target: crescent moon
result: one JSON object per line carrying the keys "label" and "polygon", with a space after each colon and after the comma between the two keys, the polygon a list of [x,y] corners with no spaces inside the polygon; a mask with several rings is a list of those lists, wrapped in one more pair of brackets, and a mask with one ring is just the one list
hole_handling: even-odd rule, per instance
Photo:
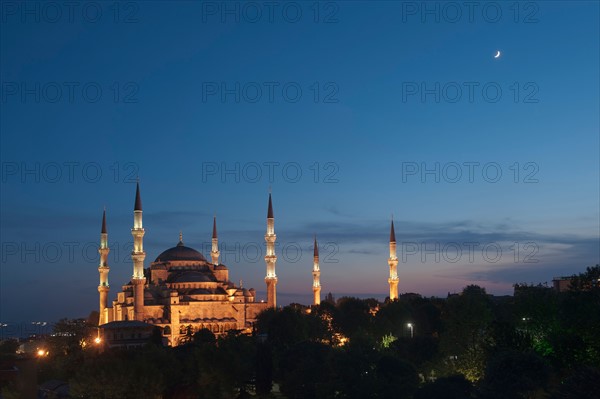
{"label": "crescent moon", "polygon": [[496,56],[495,54],[494,58],[499,58],[501,54],[502,53],[498,50]]}

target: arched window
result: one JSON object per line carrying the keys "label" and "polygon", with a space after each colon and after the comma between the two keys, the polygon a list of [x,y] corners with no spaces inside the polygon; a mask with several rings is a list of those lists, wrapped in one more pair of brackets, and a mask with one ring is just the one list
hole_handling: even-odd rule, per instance
{"label": "arched window", "polygon": [[163,330],[163,334],[165,335],[169,335],[171,334],[171,330],[170,326],[166,326]]}

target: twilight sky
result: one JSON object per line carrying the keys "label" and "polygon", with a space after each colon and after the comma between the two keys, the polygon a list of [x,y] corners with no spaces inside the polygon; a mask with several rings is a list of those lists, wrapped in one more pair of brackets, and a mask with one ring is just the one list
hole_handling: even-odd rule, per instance
{"label": "twilight sky", "polygon": [[131,275],[131,233],[136,177],[140,178],[144,213],[146,268],[163,250],[175,245],[181,229],[186,244],[208,255],[213,213],[217,213],[222,262],[230,266],[230,276],[265,297],[264,233],[268,191],[272,186],[277,238],[278,295],[280,304],[311,301],[312,234],[320,241],[323,294],[383,297],[387,295],[389,220],[393,212],[398,244],[400,291],[442,296],[475,282],[495,294],[511,294],[514,282],[550,282],[553,276],[574,274],[599,261],[599,104],[599,6],[597,2],[471,2],[426,2],[360,1],[316,2],[182,1],[84,2],[73,8],[61,2],[1,2],[0,7],[0,106],[1,204],[0,323],[86,316],[97,307],[98,247],[102,209],[107,207],[111,299]]}

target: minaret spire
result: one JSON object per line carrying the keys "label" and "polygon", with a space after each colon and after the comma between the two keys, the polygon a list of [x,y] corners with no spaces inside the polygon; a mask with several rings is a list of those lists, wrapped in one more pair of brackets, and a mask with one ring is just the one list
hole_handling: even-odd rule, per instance
{"label": "minaret spire", "polygon": [[320,305],[320,297],[321,289],[320,280],[320,276],[319,257],[317,240],[315,234],[314,240],[314,244],[313,273],[312,271],[313,279],[313,305]]}
{"label": "minaret spire", "polygon": [[219,265],[219,260],[220,252],[218,246],[217,228],[216,223],[216,214],[213,218],[213,222],[212,243],[211,256],[212,262],[215,266]]}
{"label": "minaret spire", "polygon": [[399,280],[397,272],[398,259],[396,253],[396,243],[394,223],[392,216],[390,231],[390,239],[389,246],[390,256],[388,260],[390,271],[388,281],[390,289],[390,293],[389,296],[390,300],[396,300],[398,297],[398,286]]}
{"label": "minaret spire", "polygon": [[265,239],[267,247],[265,256],[266,268],[266,274],[265,281],[267,285],[267,302],[269,307],[276,307],[276,290],[277,278],[275,268],[277,257],[275,254],[275,246],[276,236],[274,230],[274,220],[272,202],[271,193],[269,193],[268,209],[267,216],[267,231],[265,235]]}
{"label": "minaret spire", "polygon": [[108,274],[110,270],[107,260],[110,251],[108,243],[108,237],[106,223],[106,208],[103,212],[100,244],[98,251],[100,255],[100,261],[98,269],[100,278],[98,289],[99,295],[99,326],[108,322],[107,301],[108,293],[110,289],[108,281]]}
{"label": "minaret spire", "polygon": [[131,231],[134,241],[133,250],[131,255],[133,263],[133,272],[132,281],[134,292],[134,319],[142,322],[144,318],[144,288],[146,281],[144,274],[144,261],[146,254],[143,248],[143,239],[145,232],[142,221],[142,204],[140,192],[139,182],[138,180],[136,187],[136,195],[134,209],[134,225]]}
{"label": "minaret spire", "polygon": [[136,196],[135,200],[134,211],[142,211],[142,204],[140,192],[139,179],[136,184]]}
{"label": "minaret spire", "polygon": [[274,219],[273,212],[272,202],[271,193],[269,193],[268,209],[267,218]]}
{"label": "minaret spire", "polygon": [[103,215],[102,223],[101,234],[107,234],[106,219],[106,208],[104,208]]}

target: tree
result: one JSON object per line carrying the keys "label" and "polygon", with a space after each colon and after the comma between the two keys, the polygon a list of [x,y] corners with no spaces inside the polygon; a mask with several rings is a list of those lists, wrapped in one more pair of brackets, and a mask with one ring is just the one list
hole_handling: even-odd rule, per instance
{"label": "tree", "polygon": [[415,368],[409,363],[392,356],[383,356],[376,362],[376,373],[377,377],[376,390],[378,398],[410,399],[419,386],[419,379]]}
{"label": "tree", "polygon": [[[8,339],[0,342],[0,370],[8,370],[15,367],[15,361],[17,357],[16,352],[19,347],[19,342],[15,339]],[[17,384],[12,379],[3,379],[0,374],[0,398],[19,398],[20,394],[17,388]]]}
{"label": "tree", "polygon": [[600,393],[600,368],[584,367],[577,370],[562,383],[557,393],[551,398],[556,399],[567,399],[598,398],[598,394]]}
{"label": "tree", "polygon": [[218,338],[216,345],[206,344],[196,347],[195,354],[195,359],[197,363],[197,374],[196,386],[201,398],[213,399],[226,398],[232,398],[237,390],[243,395],[254,376],[256,361],[256,346],[254,337],[241,334],[236,330]]}
{"label": "tree", "polygon": [[585,272],[573,276],[571,280],[570,287],[571,290],[579,291],[584,290],[595,290],[600,289],[600,265],[596,265],[592,267],[587,267]]}
{"label": "tree", "polygon": [[483,377],[485,359],[483,348],[486,330],[493,317],[491,301],[484,288],[474,285],[465,287],[461,295],[450,297],[442,314],[445,330],[441,337],[440,345],[443,352],[447,357],[453,359],[452,366],[456,372],[463,374],[470,381],[476,381]]}
{"label": "tree", "polygon": [[375,343],[372,337],[361,332],[354,335],[347,345],[341,350],[335,352],[337,356],[335,358],[335,368],[336,372],[339,376],[339,390],[341,393],[341,397],[351,399],[360,399],[372,397],[377,388],[376,363],[379,357],[379,355],[375,348]]}
{"label": "tree", "polygon": [[337,309],[333,322],[335,328],[341,332],[342,334],[351,339],[359,331],[370,331],[372,318],[368,303],[357,298],[347,297],[343,297],[338,300]]}
{"label": "tree", "polygon": [[540,354],[544,356],[552,355],[553,349],[549,342],[553,336],[560,334],[559,308],[559,293],[552,289],[541,285],[522,285],[515,285],[514,308],[514,322],[518,329],[525,332],[531,336],[533,347]]}
{"label": "tree", "polygon": [[548,367],[542,358],[533,351],[524,353],[512,350],[500,352],[491,357],[487,364],[485,372],[485,377],[482,382],[481,388],[484,398],[518,399],[537,391],[544,390],[549,380],[550,372]]}
{"label": "tree", "polygon": [[286,307],[281,310],[277,310],[271,315],[267,314],[271,319],[267,329],[268,341],[273,344],[274,348],[279,349],[284,349],[292,346],[295,344],[309,339],[309,329],[306,315],[299,310],[290,307]]}
{"label": "tree", "polygon": [[297,344],[287,350],[283,361],[281,365],[281,392],[291,399],[308,399],[333,398],[335,393],[333,381],[334,379],[332,367],[332,350],[330,346],[315,342],[306,341]]}
{"label": "tree", "polygon": [[158,347],[164,346],[163,345],[163,337],[162,330],[160,327],[156,326],[152,329],[152,331],[149,343]]}
{"label": "tree", "polygon": [[152,355],[145,351],[133,351],[119,352],[105,352],[100,356],[88,359],[79,369],[75,375],[69,382],[71,396],[77,397],[111,399],[130,398],[128,397],[160,398],[165,386],[160,367],[168,367],[168,365],[155,362]]}
{"label": "tree", "polygon": [[412,315],[411,308],[405,302],[397,301],[392,301],[383,305],[374,318],[374,329],[379,340],[384,336],[390,334],[397,338],[406,336],[407,332],[407,322],[414,322]]}
{"label": "tree", "polygon": [[420,368],[434,360],[438,354],[439,341],[437,338],[430,336],[415,336],[414,338],[406,337],[399,338],[390,344],[390,352],[397,357],[408,361],[417,367]]}
{"label": "tree", "polygon": [[[573,368],[584,365],[595,366],[600,363],[600,289],[595,287],[588,288],[574,289],[559,294],[558,312],[560,323],[560,333],[553,337],[552,343],[555,344],[554,353],[555,364],[559,367]],[[599,268],[595,267],[580,275],[583,281],[589,281],[590,283],[580,283],[580,287],[590,287],[591,282],[595,279]],[[569,348],[571,344],[573,348]]]}
{"label": "tree", "polygon": [[48,338],[49,350],[51,355],[57,355],[59,354],[68,355],[75,352],[79,352],[85,347],[92,344],[97,328],[90,324],[84,319],[69,319],[63,318],[56,323],[53,328],[53,332],[52,336]]}
{"label": "tree", "polygon": [[452,376],[439,378],[435,381],[425,385],[415,393],[414,399],[468,399],[473,397],[473,385],[462,375],[456,375]]}
{"label": "tree", "polygon": [[0,342],[0,361],[5,360],[13,360],[16,356],[16,352],[19,347],[19,342],[15,339],[8,339]]}
{"label": "tree", "polygon": [[198,331],[192,336],[192,341],[194,345],[213,345],[217,342],[215,335],[210,330],[206,328],[203,328]]}
{"label": "tree", "polygon": [[257,395],[267,395],[272,391],[273,375],[273,363],[271,346],[267,343],[259,343],[257,344],[256,367],[256,377],[255,384]]}
{"label": "tree", "polygon": [[97,327],[99,323],[99,321],[100,313],[96,310],[92,310],[85,321],[91,326]]}
{"label": "tree", "polygon": [[526,330],[518,329],[511,323],[505,322],[493,321],[488,327],[485,336],[485,342],[484,347],[488,355],[498,352],[509,350],[527,351],[533,349],[533,344],[531,336]]}
{"label": "tree", "polygon": [[267,308],[261,312],[257,315],[257,319],[254,325],[255,329],[258,334],[268,334],[269,330],[269,326],[270,326],[273,320],[278,314],[280,310],[276,308]]}

